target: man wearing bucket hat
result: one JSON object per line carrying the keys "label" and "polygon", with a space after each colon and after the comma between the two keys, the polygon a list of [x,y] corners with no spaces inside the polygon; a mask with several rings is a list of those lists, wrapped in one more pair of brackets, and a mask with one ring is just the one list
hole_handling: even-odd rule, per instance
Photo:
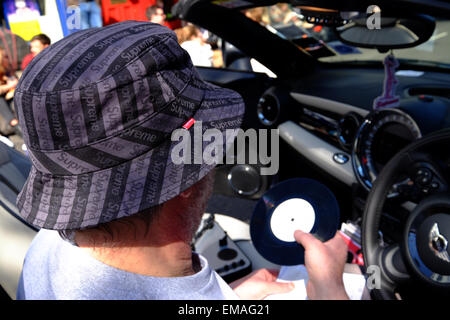
{"label": "man wearing bucket hat", "polygon": [[[200,79],[187,54],[178,44],[175,34],[166,27],[147,22],[126,21],[101,28],[88,29],[72,34],[51,46],[29,64],[16,88],[15,103],[33,166],[29,176],[17,200],[20,215],[28,222],[41,229],[34,240],[26,256],[17,295],[18,299],[195,299],[262,298],[270,294],[290,291],[293,285],[275,282],[276,275],[266,270],[259,271],[233,285],[235,292],[209,267],[205,258],[191,251],[190,242],[198,226],[212,189],[214,164],[175,164],[171,159],[171,153],[177,143],[170,140],[175,129],[194,130],[184,124],[201,121],[203,130],[216,128],[222,131],[239,127],[244,111],[243,100],[237,93],[205,83]],[[261,292],[255,295],[255,287]]]}

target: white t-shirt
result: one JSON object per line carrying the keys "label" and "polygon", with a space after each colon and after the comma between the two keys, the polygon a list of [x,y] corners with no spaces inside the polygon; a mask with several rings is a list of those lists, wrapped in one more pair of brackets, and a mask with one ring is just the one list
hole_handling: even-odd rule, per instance
{"label": "white t-shirt", "polygon": [[240,299],[227,284],[215,271],[210,268],[206,259],[200,255],[201,270],[194,275],[182,277],[153,277],[141,275],[121,270],[107,265],[95,259],[81,249],[62,239],[58,232],[43,229],[38,232],[27,253],[17,292],[17,299],[55,299],[62,300],[66,299],[75,300],[81,299],[92,300],[139,300],[152,299],[175,300],[207,300]]}
{"label": "white t-shirt", "polygon": [[181,44],[181,47],[186,50],[189,54],[194,65],[195,66],[212,67],[213,65],[212,61],[213,57],[213,52],[211,46],[208,44],[201,44],[197,41],[193,40],[189,40],[191,41],[186,41]]}

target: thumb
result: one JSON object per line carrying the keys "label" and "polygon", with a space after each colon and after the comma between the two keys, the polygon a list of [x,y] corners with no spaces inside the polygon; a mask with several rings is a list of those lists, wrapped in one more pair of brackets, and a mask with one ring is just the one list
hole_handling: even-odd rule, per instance
{"label": "thumb", "polygon": [[312,249],[320,243],[320,241],[311,234],[310,233],[306,233],[300,230],[296,230],[294,233],[294,237],[297,242],[305,248],[305,250],[310,250]]}

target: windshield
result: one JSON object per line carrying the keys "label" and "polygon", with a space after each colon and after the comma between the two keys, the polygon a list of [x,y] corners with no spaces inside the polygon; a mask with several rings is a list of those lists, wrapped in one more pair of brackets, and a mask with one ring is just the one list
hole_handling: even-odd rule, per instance
{"label": "windshield", "polygon": [[[376,50],[350,46],[339,41],[332,27],[329,27],[314,23],[302,14],[302,10],[285,3],[271,6],[250,9],[243,11],[246,16],[260,23],[274,33],[281,37],[289,40],[308,52],[320,61],[336,63],[343,62],[365,62],[382,61],[385,57],[387,53],[381,53]],[[401,62],[416,65],[431,66],[443,68],[450,68],[450,55],[448,54],[450,47],[450,20],[437,20],[435,31],[429,40],[416,47],[401,49],[396,49],[393,51],[395,55]]]}

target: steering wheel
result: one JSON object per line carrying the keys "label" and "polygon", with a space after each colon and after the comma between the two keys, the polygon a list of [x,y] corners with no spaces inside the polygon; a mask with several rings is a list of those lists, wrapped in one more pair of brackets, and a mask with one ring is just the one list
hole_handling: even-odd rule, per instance
{"label": "steering wheel", "polygon": [[[408,288],[408,292],[413,291],[426,290],[427,295],[434,294],[441,297],[450,294],[450,230],[450,129],[446,129],[424,137],[413,142],[403,149],[386,164],[379,174],[369,194],[363,215],[362,230],[362,249],[365,265],[369,274],[368,285],[372,286],[372,294],[374,299],[396,299],[396,291],[399,287]],[[393,215],[406,212],[402,218],[397,217],[399,221],[396,240],[390,239],[389,244],[384,243],[382,229],[383,216],[387,215],[386,210],[394,211]]]}

